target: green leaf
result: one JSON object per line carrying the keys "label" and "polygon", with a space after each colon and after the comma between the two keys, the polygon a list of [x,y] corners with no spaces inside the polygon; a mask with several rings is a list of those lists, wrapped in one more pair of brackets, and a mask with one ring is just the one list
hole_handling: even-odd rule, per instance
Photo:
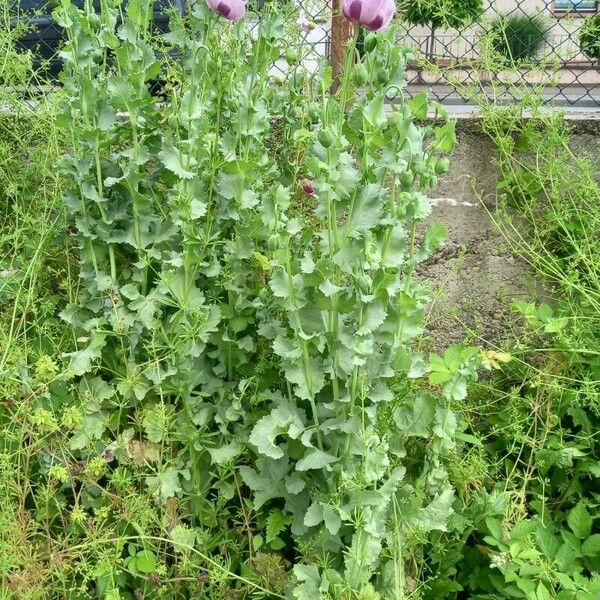
{"label": "green leaf", "polygon": [[302,355],[302,350],[298,346],[296,341],[280,335],[278,335],[273,342],[273,351],[279,356],[286,359],[293,360],[300,358]]}
{"label": "green leaf", "polygon": [[309,450],[305,456],[296,463],[296,471],[302,471],[320,469],[337,461],[338,458],[317,448]]}
{"label": "green leaf", "polygon": [[166,141],[162,149],[158,154],[166,168],[182,179],[191,179],[196,175],[191,169],[198,165],[196,159],[183,153],[183,152],[174,146],[172,141]]}
{"label": "green leaf", "polygon": [[142,421],[142,426],[149,441],[156,443],[162,442],[167,436],[169,432],[170,424],[174,411],[172,407],[164,404],[151,405],[144,411],[144,415]]}
{"label": "green leaf", "polygon": [[148,550],[142,550],[136,554],[135,559],[135,566],[137,570],[141,573],[148,574],[155,572],[157,564],[156,558],[155,554]]}
{"label": "green leaf", "polygon": [[322,598],[320,590],[321,586],[321,578],[318,567],[314,565],[296,564],[293,569],[294,575],[300,584],[293,588],[293,596],[298,600],[317,600]]}
{"label": "green leaf", "polygon": [[442,126],[435,128],[435,136],[436,140],[434,144],[436,149],[443,152],[450,152],[456,147],[456,140],[455,125],[454,121],[449,121]]}
{"label": "green leaf", "polygon": [[331,283],[329,279],[325,279],[319,286],[319,290],[327,297],[329,298],[333,296],[343,289],[343,287],[340,287]]}
{"label": "green leaf", "polygon": [[422,261],[431,256],[433,252],[437,249],[446,238],[448,233],[447,228],[442,223],[433,223],[428,226],[424,237],[418,252],[415,254],[415,258],[418,262]]}
{"label": "green leaf", "polygon": [[363,113],[365,121],[373,128],[377,129],[382,127],[386,122],[386,117],[384,109],[385,94],[381,93],[368,102],[364,109]]}
{"label": "green leaf", "polygon": [[148,477],[146,481],[148,486],[156,496],[164,500],[173,497],[183,490],[180,480],[180,475],[188,479],[189,477],[189,472],[187,469],[183,470],[179,470],[175,468],[167,468],[156,476]]}
{"label": "green leaf", "polygon": [[285,480],[289,470],[289,463],[286,457],[277,460],[261,457],[256,462],[256,470],[246,466],[239,467],[239,471],[245,484],[254,492],[254,508],[258,509],[268,501],[275,498],[286,497],[287,493],[285,486]]}
{"label": "green leaf", "polygon": [[346,227],[350,238],[360,238],[369,230],[378,224],[381,214],[381,186],[374,184],[367,184],[362,187],[354,204]]}
{"label": "green leaf", "polygon": [[219,173],[217,181],[217,192],[227,200],[236,200],[241,202],[245,189],[244,184],[245,180],[244,175],[239,166],[235,163],[227,166],[227,170]]}
{"label": "green leaf", "polygon": [[278,435],[286,434],[292,438],[298,438],[304,429],[304,421],[305,417],[297,407],[288,403],[283,403],[269,414],[261,418],[254,427],[249,438],[250,443],[257,447],[259,453],[274,459],[278,459],[283,457],[284,453],[282,449],[274,443]]}
{"label": "green leaf", "polygon": [[582,500],[571,510],[567,518],[568,525],[575,535],[580,539],[585,539],[590,536],[592,524],[592,518]]}
{"label": "green leaf", "polygon": [[277,537],[292,521],[292,517],[283,513],[280,509],[273,509],[267,518],[266,525],[266,542],[269,543],[273,542]]}
{"label": "green leaf", "polygon": [[353,535],[351,544],[346,555],[345,562],[345,580],[352,589],[359,589],[368,584],[373,572],[375,566],[379,560],[382,544],[381,538],[375,536],[364,528],[357,528]]}
{"label": "green leaf", "polygon": [[313,502],[306,511],[304,519],[304,524],[308,527],[312,527],[317,525],[323,521],[323,510],[321,506],[317,503]]}
{"label": "green leaf", "polygon": [[542,582],[539,582],[539,583],[537,587],[536,594],[537,600],[552,600],[552,596],[551,596],[549,591],[548,590]]}
{"label": "green leaf", "polygon": [[105,347],[106,334],[95,333],[92,337],[87,347],[78,351],[63,355],[70,357],[70,362],[68,368],[68,373],[75,376],[80,376],[91,370],[93,362],[101,357],[102,349]]}
{"label": "green leaf", "polygon": [[428,92],[422,91],[416,95],[406,103],[411,111],[414,117],[419,120],[423,120],[427,118],[428,108]]}
{"label": "green leaf", "polygon": [[375,301],[368,304],[364,307],[362,324],[357,331],[357,335],[362,336],[370,334],[383,324],[382,323],[386,320],[387,313],[382,302],[376,299]]}
{"label": "green leaf", "polygon": [[289,382],[295,385],[295,393],[302,399],[309,400],[315,396],[325,385],[325,378],[322,358],[315,356],[309,359],[308,364],[305,364],[304,361],[291,364],[286,367],[285,371],[285,375]]}
{"label": "green leaf", "polygon": [[600,555],[600,534],[592,534],[583,542],[582,547],[582,551],[584,555],[592,557]]}
{"label": "green leaf", "polygon": [[241,453],[242,449],[241,445],[235,441],[230,444],[227,444],[217,448],[211,448],[208,450],[213,464],[224,465],[232,461]]}
{"label": "green leaf", "polygon": [[333,535],[337,535],[341,526],[341,520],[339,515],[333,507],[326,505],[323,509],[323,519],[326,527],[329,532]]}
{"label": "green leaf", "polygon": [[393,416],[395,422],[402,435],[407,436],[427,437],[431,435],[431,429],[436,407],[436,401],[433,396],[424,392],[419,393],[407,399],[407,405],[399,407],[394,411]]}
{"label": "green leaf", "polygon": [[429,505],[420,509],[416,516],[409,519],[411,525],[419,527],[423,532],[427,532],[435,530],[442,531],[447,531],[447,523],[448,519],[454,512],[453,506],[454,496],[454,490],[451,488],[447,488],[436,496]]}
{"label": "green leaf", "polygon": [[176,525],[170,532],[169,536],[173,542],[173,546],[176,552],[183,554],[187,554],[194,548],[196,540],[198,534],[198,530],[182,525]]}

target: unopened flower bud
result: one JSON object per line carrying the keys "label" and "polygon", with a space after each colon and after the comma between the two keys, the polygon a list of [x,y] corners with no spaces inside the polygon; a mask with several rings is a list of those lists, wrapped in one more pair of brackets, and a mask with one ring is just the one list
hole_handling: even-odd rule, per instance
{"label": "unopened flower bud", "polygon": [[318,140],[321,145],[325,148],[330,148],[333,143],[334,139],[333,135],[330,130],[326,129],[321,129],[318,134]]}
{"label": "unopened flower bud", "polygon": [[311,195],[311,196],[315,194],[315,186],[313,182],[307,179],[303,179],[301,183],[301,186],[303,190],[307,195]]}
{"label": "unopened flower bud", "polygon": [[358,86],[362,86],[367,82],[368,78],[368,73],[366,68],[363,63],[358,63],[353,72],[354,83]]}

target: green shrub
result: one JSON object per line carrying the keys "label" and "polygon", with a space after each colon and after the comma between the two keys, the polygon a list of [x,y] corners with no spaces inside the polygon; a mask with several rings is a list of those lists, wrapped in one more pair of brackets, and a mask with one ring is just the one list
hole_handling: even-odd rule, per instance
{"label": "green shrub", "polygon": [[399,12],[408,23],[415,25],[428,25],[434,28],[459,28],[468,26],[479,18],[483,11],[483,0],[443,0],[439,1],[431,0],[416,0],[415,2],[404,0],[399,3]]}
{"label": "green shrub", "polygon": [[543,19],[538,15],[509,15],[500,17],[491,22],[489,32],[493,50],[505,61],[512,64],[517,64],[534,59],[547,39],[547,27]]}
{"label": "green shrub", "polygon": [[600,59],[600,13],[587,18],[584,22],[579,35],[580,45],[582,52],[588,57],[592,59]]}

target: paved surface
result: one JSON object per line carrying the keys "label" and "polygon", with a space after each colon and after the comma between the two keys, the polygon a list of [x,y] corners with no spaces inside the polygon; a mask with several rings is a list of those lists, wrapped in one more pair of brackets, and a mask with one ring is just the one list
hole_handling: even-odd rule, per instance
{"label": "paved surface", "polygon": [[[567,85],[559,88],[555,87],[547,87],[542,90],[537,90],[545,102],[554,107],[569,108],[583,108],[600,111],[600,85],[589,86]],[[465,100],[454,88],[448,85],[435,83],[408,83],[407,90],[410,95],[414,95],[422,91],[429,91],[432,97],[436,98],[446,106],[465,106]],[[486,91],[491,99],[496,93],[497,103],[508,104],[516,101],[508,94],[498,96],[498,89],[489,87]]]}

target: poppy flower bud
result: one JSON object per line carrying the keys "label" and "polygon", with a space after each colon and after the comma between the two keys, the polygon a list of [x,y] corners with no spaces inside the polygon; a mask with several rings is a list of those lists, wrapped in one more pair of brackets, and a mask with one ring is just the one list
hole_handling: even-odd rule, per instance
{"label": "poppy flower bud", "polygon": [[366,68],[363,63],[358,63],[355,67],[353,74],[354,81],[357,86],[362,86],[367,82],[368,78],[368,73]]}
{"label": "poppy flower bud", "polygon": [[321,145],[325,148],[329,148],[333,143],[334,139],[333,135],[330,130],[326,129],[321,129],[318,134],[318,140]]}
{"label": "poppy flower bud", "polygon": [[307,179],[303,179],[301,183],[301,186],[304,192],[308,195],[314,195],[316,190],[315,186],[313,182]]}
{"label": "poppy flower bud", "polygon": [[447,157],[444,157],[437,160],[434,167],[435,173],[439,175],[447,172],[451,163]]}
{"label": "poppy flower bud", "polygon": [[400,181],[401,185],[405,188],[409,188],[413,183],[414,179],[414,176],[411,171],[404,171],[400,176]]}
{"label": "poppy flower bud", "polygon": [[389,79],[389,72],[386,68],[382,68],[377,71],[376,75],[376,79],[378,83],[383,85],[387,83]]}
{"label": "poppy flower bud", "polygon": [[364,47],[365,51],[369,53],[374,51],[377,45],[377,36],[373,33],[369,33],[366,37],[364,43]]}
{"label": "poppy flower bud", "polygon": [[208,5],[212,11],[231,21],[237,21],[245,16],[246,8],[245,0],[207,0]]}
{"label": "poppy flower bud", "polygon": [[289,47],[288,48],[285,54],[286,62],[290,65],[296,65],[299,61],[299,56],[298,52],[295,48]]}

